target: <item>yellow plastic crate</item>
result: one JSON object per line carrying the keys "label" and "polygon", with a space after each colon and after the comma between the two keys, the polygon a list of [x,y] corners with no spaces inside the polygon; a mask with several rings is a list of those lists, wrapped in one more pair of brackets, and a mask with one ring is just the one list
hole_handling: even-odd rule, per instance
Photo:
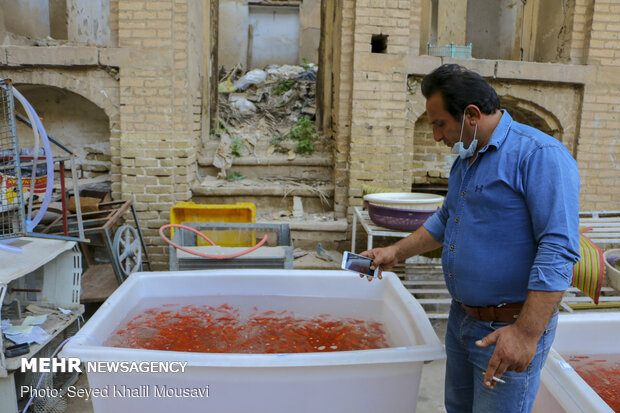
{"label": "yellow plastic crate", "polygon": [[[181,202],[171,207],[170,214],[170,224],[181,224],[185,222],[204,223],[255,223],[256,219],[256,206],[252,203],[220,204],[197,204],[193,202]],[[250,247],[256,245],[256,236],[255,231],[221,231],[213,230],[211,231],[201,231],[217,245],[223,247]],[[207,241],[197,236],[197,245],[200,246],[210,245]]]}

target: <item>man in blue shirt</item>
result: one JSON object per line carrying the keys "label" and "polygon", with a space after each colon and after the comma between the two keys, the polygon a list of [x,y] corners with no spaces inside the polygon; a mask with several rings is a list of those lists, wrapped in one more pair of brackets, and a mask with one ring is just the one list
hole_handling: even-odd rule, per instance
{"label": "man in blue shirt", "polygon": [[446,285],[453,299],[445,341],[447,356],[445,394],[447,412],[529,412],[537,393],[541,370],[554,337],[559,303],[572,278],[572,266],[579,259],[578,220],[579,175],[576,162],[560,142],[536,129],[514,121],[508,113],[499,109],[499,99],[495,91],[481,76],[458,65],[448,64],[439,67],[423,79],[422,89],[435,140],[452,148],[459,156],[451,167],[447,197],[440,210],[410,236],[386,248],[377,248],[361,253],[385,270],[411,256],[443,247],[442,262]]}

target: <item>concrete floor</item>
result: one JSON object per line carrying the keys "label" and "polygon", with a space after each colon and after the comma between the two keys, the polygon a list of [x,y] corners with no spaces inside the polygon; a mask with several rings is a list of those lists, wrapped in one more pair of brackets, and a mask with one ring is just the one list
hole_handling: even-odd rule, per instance
{"label": "concrete floor", "polygon": [[[420,413],[445,413],[446,411],[443,405],[444,385],[445,359],[433,361],[424,365],[421,380],[416,411]],[[91,413],[94,411],[91,402],[76,397],[67,399],[67,408],[66,413]],[[433,320],[432,325],[443,344],[446,326],[446,320]],[[82,375],[76,385],[80,388],[88,388],[88,384],[85,375]]]}

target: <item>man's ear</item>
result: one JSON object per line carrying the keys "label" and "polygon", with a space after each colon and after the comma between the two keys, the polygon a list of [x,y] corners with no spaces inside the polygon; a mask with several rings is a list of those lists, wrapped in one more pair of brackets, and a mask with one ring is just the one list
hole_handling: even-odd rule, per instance
{"label": "man's ear", "polygon": [[481,114],[482,114],[480,110],[476,105],[471,104],[466,107],[465,113],[467,117],[468,117],[470,121],[474,119],[478,120],[481,118]]}

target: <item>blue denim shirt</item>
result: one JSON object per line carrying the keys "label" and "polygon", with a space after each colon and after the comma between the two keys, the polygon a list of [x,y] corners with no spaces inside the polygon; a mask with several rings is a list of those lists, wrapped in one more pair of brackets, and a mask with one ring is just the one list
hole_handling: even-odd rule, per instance
{"label": "blue denim shirt", "polygon": [[493,306],[505,303],[523,302],[529,290],[548,291],[563,291],[571,284],[573,264],[579,259],[578,211],[579,177],[576,162],[566,148],[557,140],[533,128],[514,121],[504,110],[503,115],[486,146],[482,148],[471,166],[468,160],[457,158],[451,168],[447,198],[440,210],[427,220],[424,226],[436,240],[443,243],[442,263],[447,288],[454,299],[471,306]]}

